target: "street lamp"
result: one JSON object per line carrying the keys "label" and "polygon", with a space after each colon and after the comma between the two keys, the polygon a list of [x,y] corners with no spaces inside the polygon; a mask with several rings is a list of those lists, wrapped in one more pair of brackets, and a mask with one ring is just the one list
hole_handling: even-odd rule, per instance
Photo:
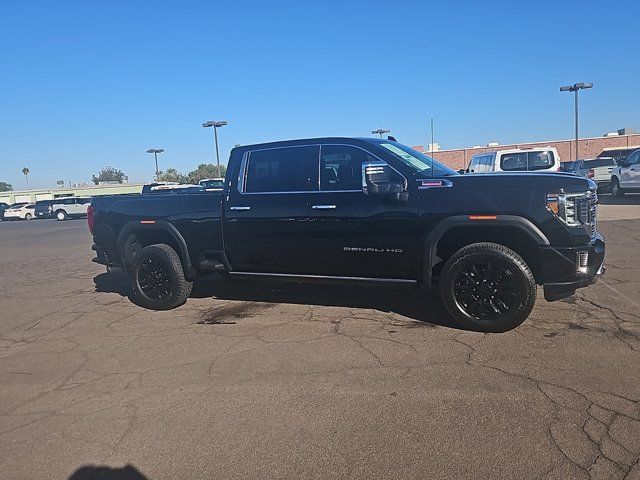
{"label": "street lamp", "polygon": [[163,151],[165,150],[161,149],[152,148],[147,150],[147,153],[154,153],[156,171],[155,178],[156,182],[158,180],[159,176],[158,162],[157,158],[157,154],[165,152]]}
{"label": "street lamp", "polygon": [[390,131],[389,129],[385,129],[379,128],[381,129],[374,130],[370,133],[375,134],[379,134],[380,136],[381,139],[383,135],[384,134],[389,133]]}
{"label": "street lamp", "polygon": [[218,173],[218,177],[221,177],[221,172],[219,156],[218,139],[217,132],[217,128],[227,125],[227,121],[209,121],[201,124],[204,128],[210,127],[214,127],[214,135],[216,151],[217,169]]}
{"label": "street lamp", "polygon": [[584,89],[588,89],[593,87],[593,83],[576,83],[573,85],[559,87],[561,92],[567,91],[571,92],[575,92],[575,142],[576,146],[575,150],[575,159],[578,160],[579,158],[579,125],[578,94],[579,90]]}

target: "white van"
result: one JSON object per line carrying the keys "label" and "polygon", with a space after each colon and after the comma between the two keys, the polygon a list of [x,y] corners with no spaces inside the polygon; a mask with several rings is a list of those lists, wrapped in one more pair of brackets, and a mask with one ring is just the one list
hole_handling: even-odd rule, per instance
{"label": "white van", "polygon": [[560,159],[556,148],[550,147],[542,148],[500,150],[479,154],[472,156],[468,169],[468,173],[518,172],[528,171],[545,172],[556,172],[560,170]]}

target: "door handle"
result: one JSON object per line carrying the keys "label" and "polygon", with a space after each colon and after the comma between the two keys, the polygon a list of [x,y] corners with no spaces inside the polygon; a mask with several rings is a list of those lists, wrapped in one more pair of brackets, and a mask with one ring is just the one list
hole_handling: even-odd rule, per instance
{"label": "door handle", "polygon": [[251,209],[251,207],[249,206],[233,206],[229,207],[230,210],[239,211],[247,211]]}
{"label": "door handle", "polygon": [[336,209],[336,205],[313,205],[311,209],[324,210]]}

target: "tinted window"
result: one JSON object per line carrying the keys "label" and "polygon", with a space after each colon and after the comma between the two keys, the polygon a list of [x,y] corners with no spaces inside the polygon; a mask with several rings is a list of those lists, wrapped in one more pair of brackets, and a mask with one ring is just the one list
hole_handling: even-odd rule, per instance
{"label": "tinted window", "polygon": [[597,159],[589,160],[583,162],[583,167],[586,168],[594,168],[608,166],[606,167],[614,166],[615,163],[613,159],[609,158],[601,158]]}
{"label": "tinted window", "polygon": [[507,154],[503,155],[501,159],[501,166],[502,170],[509,171],[527,171],[527,152],[519,152],[515,153]]}
{"label": "tinted window", "polygon": [[358,148],[347,146],[321,146],[320,173],[320,190],[362,190],[362,163],[369,160],[375,160],[375,158]]}
{"label": "tinted window", "polygon": [[555,163],[554,153],[551,151],[541,151],[537,152],[527,152],[528,158],[528,170],[534,170],[547,169],[553,167]]}
{"label": "tinted window", "polygon": [[501,163],[502,170],[509,171],[532,171],[552,168],[555,163],[554,155],[552,151],[536,151],[531,152],[520,152],[505,154],[502,156]]}
{"label": "tinted window", "polygon": [[245,192],[249,193],[270,192],[283,192],[306,191],[308,187],[308,175],[307,170],[308,162],[312,155],[313,147],[291,147],[254,151],[250,152],[247,166]]}
{"label": "tinted window", "polygon": [[629,156],[628,161],[627,160],[628,165],[631,165],[639,163],[640,156],[640,152],[636,152]]}

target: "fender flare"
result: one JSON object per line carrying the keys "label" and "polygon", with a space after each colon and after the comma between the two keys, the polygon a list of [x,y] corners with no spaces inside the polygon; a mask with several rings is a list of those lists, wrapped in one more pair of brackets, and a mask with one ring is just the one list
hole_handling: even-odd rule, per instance
{"label": "fender flare", "polygon": [[196,271],[191,262],[190,257],[185,239],[173,224],[165,220],[157,220],[152,223],[142,223],[139,221],[130,221],[125,225],[118,236],[116,243],[119,255],[122,260],[123,268],[126,270],[127,263],[124,250],[126,238],[132,233],[143,230],[146,231],[163,231],[168,233],[174,238],[178,245],[179,249],[178,256],[179,254],[186,279],[193,279],[196,275]]}
{"label": "fender flare", "polygon": [[457,215],[445,218],[436,224],[426,236],[424,241],[423,270],[424,277],[423,282],[427,288],[431,288],[432,284],[431,272],[437,256],[437,244],[444,234],[453,228],[462,226],[472,228],[476,227],[499,226],[515,227],[527,235],[532,241],[538,245],[550,245],[549,240],[540,229],[529,220],[523,217],[515,215],[497,215],[495,219],[484,221],[471,220],[468,215]]}

